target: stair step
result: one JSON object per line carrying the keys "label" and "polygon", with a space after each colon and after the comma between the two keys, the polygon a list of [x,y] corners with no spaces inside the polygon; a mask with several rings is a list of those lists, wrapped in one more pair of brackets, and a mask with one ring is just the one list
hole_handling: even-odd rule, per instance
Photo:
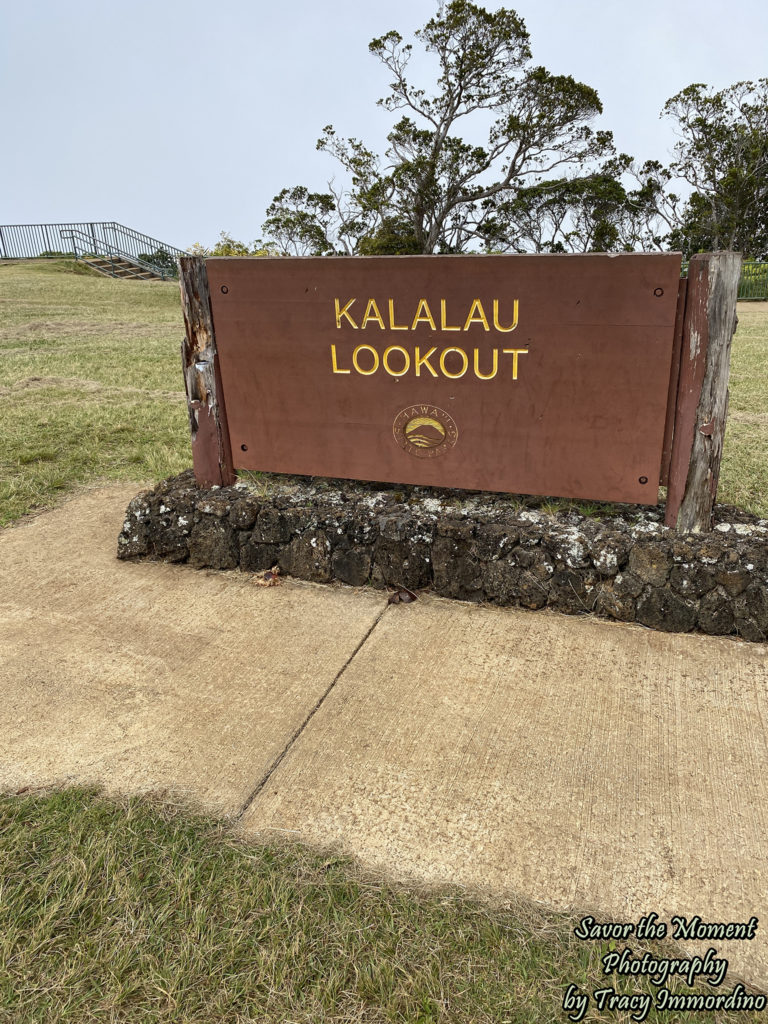
{"label": "stair step", "polygon": [[100,256],[87,256],[82,259],[104,275],[122,279],[153,280],[159,279],[161,275],[138,265],[124,258],[117,256],[111,258]]}

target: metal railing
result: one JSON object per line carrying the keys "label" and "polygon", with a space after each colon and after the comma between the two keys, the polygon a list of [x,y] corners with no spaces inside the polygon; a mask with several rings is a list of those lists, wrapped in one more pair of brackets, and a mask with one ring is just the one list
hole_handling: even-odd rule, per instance
{"label": "metal railing", "polygon": [[88,237],[88,250],[96,255],[120,251],[134,262],[141,260],[151,265],[163,268],[165,277],[177,275],[176,262],[180,255],[186,255],[185,250],[179,249],[116,222],[71,222],[54,224],[0,225],[0,258],[24,259],[46,257],[74,256],[70,234],[76,232]]}
{"label": "metal railing", "polygon": [[[746,301],[751,300],[768,300],[768,262],[764,261],[747,260],[742,262],[737,299]],[[687,277],[688,271],[688,260],[682,260],[681,276]]]}
{"label": "metal railing", "polygon": [[768,300],[768,262],[754,261],[746,261],[742,264],[738,295],[738,299],[745,300]]}

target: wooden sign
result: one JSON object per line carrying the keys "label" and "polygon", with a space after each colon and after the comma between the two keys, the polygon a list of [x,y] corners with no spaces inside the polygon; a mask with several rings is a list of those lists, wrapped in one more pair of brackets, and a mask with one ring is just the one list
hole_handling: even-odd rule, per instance
{"label": "wooden sign", "polygon": [[559,255],[270,258],[182,259],[182,285],[188,329],[185,364],[198,476],[211,478],[214,463],[230,474],[241,469],[648,504],[656,504],[659,483],[670,464],[684,311],[678,303],[681,254]]}

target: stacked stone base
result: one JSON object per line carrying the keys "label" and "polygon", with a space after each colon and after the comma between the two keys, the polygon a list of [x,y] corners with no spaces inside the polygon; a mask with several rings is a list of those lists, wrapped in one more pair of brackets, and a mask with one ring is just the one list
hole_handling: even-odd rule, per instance
{"label": "stacked stone base", "polygon": [[594,519],[571,510],[552,515],[506,496],[275,476],[227,488],[200,489],[190,470],[131,500],[118,541],[118,558],[153,558],[211,568],[259,572],[277,565],[285,574],[317,582],[337,581],[354,586],[400,586],[469,601],[538,609],[547,607],[571,614],[589,613],[670,632],[698,631],[759,642],[768,639],[768,522],[735,513],[708,535],[678,535],[664,527],[660,510],[629,507],[620,514]]}

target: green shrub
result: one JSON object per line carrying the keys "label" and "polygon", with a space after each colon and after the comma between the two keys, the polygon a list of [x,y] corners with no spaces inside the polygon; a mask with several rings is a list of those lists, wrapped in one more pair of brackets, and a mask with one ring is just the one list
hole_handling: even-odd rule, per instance
{"label": "green shrub", "polygon": [[152,254],[142,253],[138,253],[138,259],[163,271],[167,274],[175,276],[177,271],[176,257],[162,247],[155,250]]}

